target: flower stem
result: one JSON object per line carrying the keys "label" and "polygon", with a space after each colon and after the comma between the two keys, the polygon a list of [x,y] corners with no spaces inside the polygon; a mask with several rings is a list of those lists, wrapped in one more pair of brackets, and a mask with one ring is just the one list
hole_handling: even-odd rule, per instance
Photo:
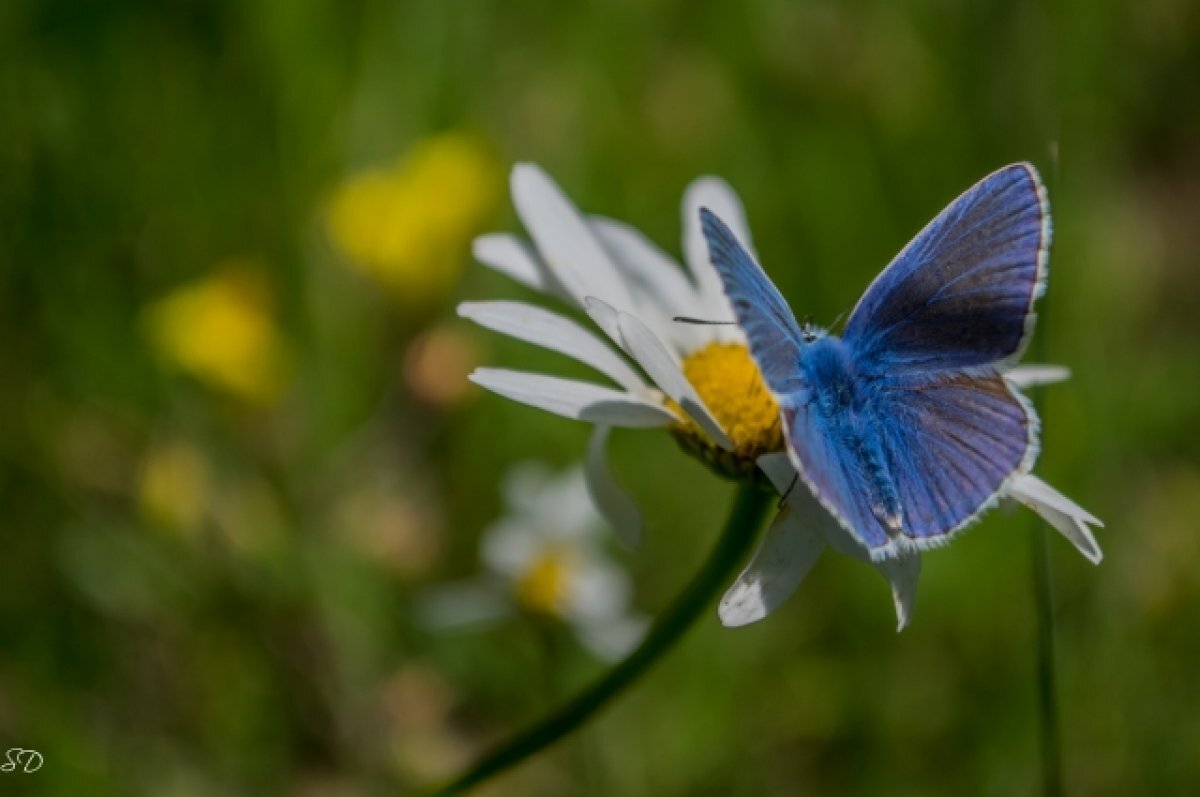
{"label": "flower stem", "polygon": [[[1046,530],[1042,524],[1035,523],[1031,532],[1032,572],[1037,630],[1037,678],[1042,780],[1044,797],[1061,797],[1063,790],[1061,763],[1061,750],[1056,682],[1052,577]],[[1056,142],[1050,149],[1051,169],[1050,179],[1052,186],[1057,187],[1059,175],[1058,147]],[[1045,332],[1034,341],[1034,353],[1038,362],[1046,363],[1046,336]],[[1039,310],[1040,322],[1045,330],[1050,308],[1049,299],[1044,299]],[[1033,391],[1033,401],[1044,421],[1042,388]]]}
{"label": "flower stem", "polygon": [[1045,530],[1039,526],[1032,533],[1032,563],[1037,621],[1037,664],[1038,702],[1043,790],[1045,797],[1060,797],[1062,790],[1060,739],[1056,683],[1052,578]]}
{"label": "flower stem", "polygon": [[494,748],[466,771],[430,793],[439,797],[461,793],[548,747],[584,723],[628,687],[681,638],[729,581],[757,538],[762,519],[769,504],[769,495],[756,485],[747,484],[739,487],[723,532],[699,571],[670,605],[655,621],[639,646],[604,675],[551,714]]}

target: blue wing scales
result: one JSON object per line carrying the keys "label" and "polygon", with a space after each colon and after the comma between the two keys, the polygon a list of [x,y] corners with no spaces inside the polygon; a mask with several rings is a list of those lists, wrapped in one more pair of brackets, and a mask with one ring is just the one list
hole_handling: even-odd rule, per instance
{"label": "blue wing scales", "polygon": [[777,394],[784,394],[796,389],[801,348],[801,333],[791,309],[754,259],[739,242],[731,230],[714,214],[703,207],[700,212],[703,232],[708,242],[712,263],[719,273],[739,324],[746,333],[752,354],[769,387]]}
{"label": "blue wing scales", "polygon": [[961,195],[916,236],[870,286],[848,320],[843,336],[864,372],[879,375],[928,373],[984,367],[1018,358],[1033,327],[1033,305],[1044,289],[1050,222],[1045,193],[1035,168],[1027,164],[1015,164],[994,172]]}
{"label": "blue wing scales", "polygon": [[888,456],[888,468],[896,484],[904,517],[904,533],[919,540],[946,536],[970,522],[989,505],[1008,478],[1031,468],[1037,453],[1037,421],[1031,407],[1018,396],[1001,376],[956,375],[933,382],[892,380],[879,390],[875,410],[881,420],[882,445]]}

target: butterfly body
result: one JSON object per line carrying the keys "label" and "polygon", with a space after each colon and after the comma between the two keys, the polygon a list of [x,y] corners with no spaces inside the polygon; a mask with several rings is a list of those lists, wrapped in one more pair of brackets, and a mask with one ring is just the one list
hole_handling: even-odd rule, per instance
{"label": "butterfly body", "polygon": [[942,543],[998,499],[1010,479],[1031,469],[1037,454],[1037,421],[1029,404],[1003,377],[1004,368],[1018,357],[1032,329],[1032,305],[1043,290],[1050,223],[1043,190],[1033,167],[1021,163],[998,171],[965,193],[925,228],[874,281],[848,321],[842,339],[797,322],[781,296],[729,230],[712,213],[700,212],[712,257],[762,373],[780,406],[789,454],[797,471],[818,499],[877,560]]}
{"label": "butterfly body", "polygon": [[801,385],[793,394],[787,394],[782,408],[786,418],[803,413],[824,438],[835,441],[846,454],[846,464],[856,472],[857,481],[862,484],[871,514],[882,523],[887,537],[902,531],[903,515],[898,492],[887,458],[885,419],[876,406],[880,400],[880,380],[861,373],[854,359],[854,350],[839,337],[821,334],[815,341],[802,348],[799,366]]}

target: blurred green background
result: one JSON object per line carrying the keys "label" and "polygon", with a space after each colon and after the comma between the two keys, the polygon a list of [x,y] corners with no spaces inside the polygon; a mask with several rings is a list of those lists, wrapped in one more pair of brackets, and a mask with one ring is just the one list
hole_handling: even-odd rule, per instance
{"label": "blurred green background", "polygon": [[[583,376],[583,367],[458,322],[452,308],[462,298],[531,298],[526,291],[469,261],[472,235],[516,226],[504,180],[512,161],[540,162],[584,209],[626,219],[678,255],[680,193],[695,175],[720,173],[742,193],[763,262],[796,309],[825,324],[852,305],[873,275],[945,202],[998,165],[1028,158],[1047,176],[1057,235],[1035,353],[1075,370],[1071,382],[1045,390],[1043,476],[1106,521],[1098,569],[1052,538],[1065,779],[1070,794],[1191,794],[1200,789],[1200,321],[1200,5],[1186,0],[946,3],[623,0],[599,3],[6,0],[0,7],[0,704],[0,747],[36,748],[46,761],[36,774],[0,773],[0,793],[51,795],[395,795],[448,774],[602,668],[564,635],[548,680],[543,633],[520,620],[477,633],[433,634],[414,620],[413,604],[430,586],[475,575],[480,531],[503,511],[498,485],[511,463],[534,458],[562,467],[582,457],[587,427],[465,388],[466,371],[483,363]],[[489,795],[1027,794],[1039,788],[1031,541],[1040,524],[1027,512],[993,515],[950,548],[927,555],[913,626],[897,636],[885,583],[855,561],[827,555],[789,603],[760,625],[729,631],[710,616],[654,672],[580,735],[488,787]],[[620,556],[635,577],[637,608],[652,615],[668,601],[714,540],[732,490],[659,433],[617,435],[613,466],[648,516],[644,549]]]}

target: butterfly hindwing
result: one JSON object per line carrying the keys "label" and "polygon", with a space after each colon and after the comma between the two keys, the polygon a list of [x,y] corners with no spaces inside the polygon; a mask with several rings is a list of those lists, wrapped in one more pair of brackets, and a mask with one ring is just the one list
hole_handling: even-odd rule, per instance
{"label": "butterfly hindwing", "polygon": [[864,372],[883,375],[930,372],[986,366],[1018,357],[1032,328],[1033,304],[1044,288],[1046,256],[1050,233],[1049,213],[1044,190],[1035,168],[1027,164],[1014,164],[993,173],[965,192],[929,223],[874,281],[852,313],[843,335]]}
{"label": "butterfly hindwing", "polygon": [[858,540],[869,550],[886,550],[891,536],[885,522],[872,508],[872,495],[879,492],[878,469],[871,467],[872,456],[864,452],[864,440],[855,433],[854,427],[861,425],[845,413],[828,413],[819,404],[796,395],[795,400],[784,399],[781,408],[790,456],[807,485],[825,508]]}
{"label": "butterfly hindwing", "polygon": [[827,397],[845,394],[845,387],[819,370],[806,372],[805,389],[780,399],[789,449],[800,473],[821,502],[877,559],[892,556],[906,549],[933,546],[969,523],[994,500],[1008,477],[1029,469],[1036,454],[1036,417],[1001,376],[955,375],[932,380],[925,378],[856,379],[851,395],[844,402]]}
{"label": "butterfly hindwing", "polygon": [[932,380],[891,379],[878,386],[874,410],[877,414],[882,442],[903,512],[903,534],[921,540],[942,537],[962,527],[993,502],[1003,483],[1015,473],[1029,470],[1037,453],[1037,417],[1001,376],[954,375]]}

